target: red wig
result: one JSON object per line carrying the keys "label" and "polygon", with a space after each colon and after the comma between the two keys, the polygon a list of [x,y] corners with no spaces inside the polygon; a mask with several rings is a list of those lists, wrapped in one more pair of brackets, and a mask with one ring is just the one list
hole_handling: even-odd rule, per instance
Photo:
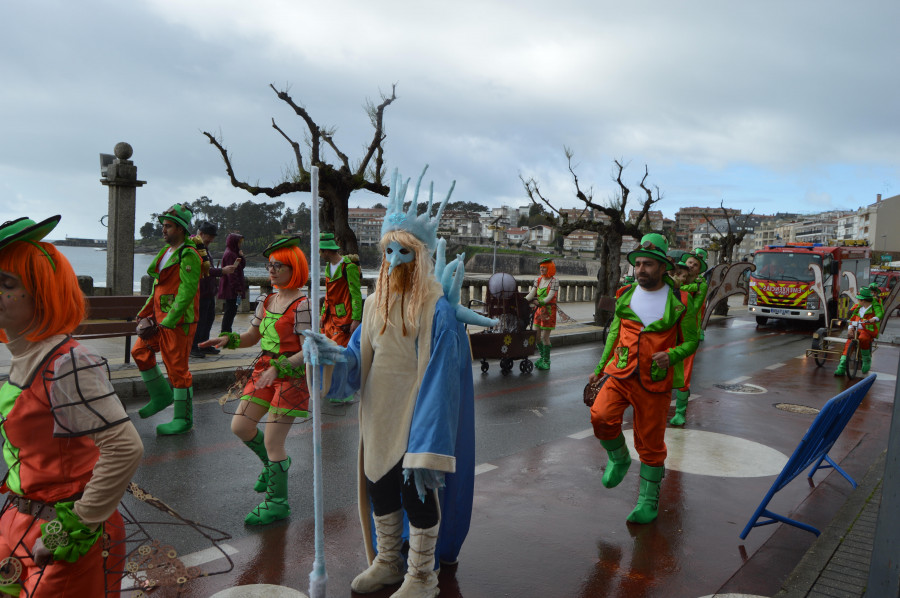
{"label": "red wig", "polygon": [[[33,342],[41,341],[52,336],[71,333],[83,320],[86,312],[85,299],[70,263],[52,244],[39,241],[35,242],[15,241],[0,250],[0,269],[13,274],[20,278],[24,287],[33,298],[35,309],[33,320],[30,322],[26,339]],[[0,331],[0,341],[9,342],[4,333]]]}
{"label": "red wig", "polygon": [[307,260],[304,254],[300,248],[296,246],[277,248],[269,254],[270,258],[289,266],[292,268],[292,276],[288,283],[280,288],[293,289],[298,289],[306,286],[309,278],[309,268]]}

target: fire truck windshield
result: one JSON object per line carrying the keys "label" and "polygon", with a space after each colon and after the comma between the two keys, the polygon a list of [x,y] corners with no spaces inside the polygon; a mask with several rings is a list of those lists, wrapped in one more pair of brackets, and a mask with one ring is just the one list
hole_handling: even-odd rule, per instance
{"label": "fire truck windshield", "polygon": [[753,277],[757,279],[772,280],[784,280],[810,282],[814,280],[813,272],[808,269],[808,264],[817,263],[821,266],[822,262],[821,256],[809,253],[787,252],[757,252],[754,257],[754,263],[756,267]]}

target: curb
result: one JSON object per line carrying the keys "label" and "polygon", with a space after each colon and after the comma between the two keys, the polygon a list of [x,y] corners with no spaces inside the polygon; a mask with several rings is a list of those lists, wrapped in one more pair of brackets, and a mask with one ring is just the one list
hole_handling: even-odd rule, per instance
{"label": "curb", "polygon": [[[244,359],[230,358],[217,363],[215,367],[210,367],[203,364],[197,369],[191,369],[194,391],[225,390],[235,382],[234,372],[238,368],[246,368],[250,363],[255,354]],[[131,369],[126,373],[133,374],[120,377],[113,376],[112,383],[114,389],[126,408],[142,406],[149,398],[145,387],[136,369]],[[603,339],[603,329],[592,325],[584,325],[571,332],[552,335],[553,346],[568,346],[586,343],[601,343]]]}
{"label": "curb", "polygon": [[786,578],[781,589],[773,598],[805,598],[813,587],[846,537],[864,508],[870,500],[877,486],[883,478],[886,456],[886,450],[873,463],[858,486],[848,497],[846,501],[791,573]]}

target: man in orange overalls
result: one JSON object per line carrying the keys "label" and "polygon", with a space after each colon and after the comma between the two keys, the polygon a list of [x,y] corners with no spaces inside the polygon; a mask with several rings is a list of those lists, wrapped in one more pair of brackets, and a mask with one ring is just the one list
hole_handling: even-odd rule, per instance
{"label": "man in orange overalls", "polygon": [[634,444],[641,461],[639,498],[636,506],[626,519],[635,523],[649,523],[657,518],[660,483],[664,474],[664,464],[667,453],[664,438],[672,388],[683,386],[683,361],[697,350],[697,316],[685,293],[676,290],[672,281],[665,273],[673,267],[667,257],[668,243],[662,235],[651,233],[642,237],[640,247],[627,256],[634,268],[637,284],[624,286],[618,290],[615,314],[602,358],[590,378],[592,384],[605,380],[591,408],[591,421],[595,435],[607,451],[609,460],[601,482],[608,488],[616,487],[625,476],[632,460],[622,432],[622,414],[630,404],[634,412]]}
{"label": "man in orange overalls", "polygon": [[333,233],[321,233],[319,245],[320,255],[325,261],[326,295],[321,308],[321,331],[337,343],[346,347],[352,334],[360,326],[362,315],[361,282],[358,255],[342,256]]}
{"label": "man in orange overalls", "polygon": [[[198,320],[199,304],[198,287],[201,274],[201,258],[189,234],[192,211],[181,204],[176,204],[159,216],[166,245],[148,267],[148,273],[153,279],[153,288],[150,297],[138,314],[139,337],[132,349],[131,353],[150,394],[150,402],[138,411],[141,418],[150,417],[175,402],[173,422],[157,426],[157,435],[183,434],[192,428],[192,376],[188,366],[189,355]],[[148,320],[153,320],[158,326],[156,333],[151,335],[139,331],[145,329]],[[160,352],[170,380],[164,378],[156,359],[156,352]]]}

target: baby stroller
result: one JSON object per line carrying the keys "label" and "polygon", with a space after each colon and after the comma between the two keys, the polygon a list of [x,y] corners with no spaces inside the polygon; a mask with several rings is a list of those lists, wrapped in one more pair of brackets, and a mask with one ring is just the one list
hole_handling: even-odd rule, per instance
{"label": "baby stroller", "polygon": [[481,373],[487,373],[490,367],[488,359],[499,358],[501,373],[508,374],[513,368],[515,360],[520,360],[519,369],[524,375],[533,372],[534,364],[527,358],[535,353],[536,345],[536,335],[532,328],[532,310],[523,293],[518,292],[515,278],[507,273],[496,273],[491,276],[488,282],[487,303],[474,299],[469,302],[469,307],[483,306],[483,314],[499,320],[499,325],[470,335],[473,359],[481,359]]}

